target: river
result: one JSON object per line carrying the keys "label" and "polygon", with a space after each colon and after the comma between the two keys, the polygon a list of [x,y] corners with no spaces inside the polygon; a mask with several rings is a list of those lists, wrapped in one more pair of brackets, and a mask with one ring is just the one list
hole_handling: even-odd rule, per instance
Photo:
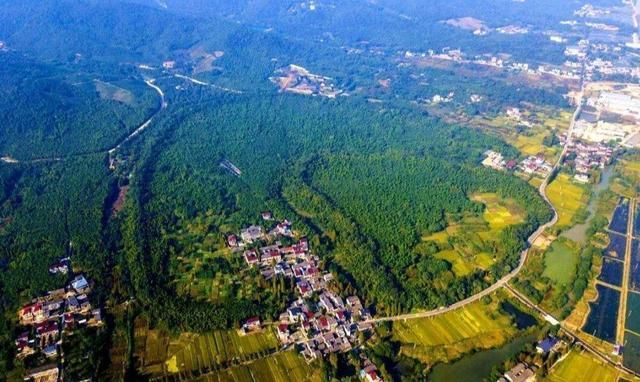
{"label": "river", "polygon": [[597,210],[598,198],[600,194],[608,188],[613,174],[613,166],[607,166],[602,173],[601,180],[598,185],[594,187],[592,196],[587,207],[587,211],[589,212],[589,216],[585,222],[586,223],[577,224],[562,234],[562,236],[567,238],[580,244],[583,244],[587,239],[587,231]]}
{"label": "river", "polygon": [[493,367],[498,366],[506,359],[517,354],[521,351],[525,344],[535,342],[536,338],[536,334],[531,334],[524,336],[520,336],[500,348],[480,351],[471,355],[466,356],[455,362],[446,364],[439,364],[434,367],[428,378],[428,382],[446,382],[450,381],[463,382],[481,382],[491,374]]}

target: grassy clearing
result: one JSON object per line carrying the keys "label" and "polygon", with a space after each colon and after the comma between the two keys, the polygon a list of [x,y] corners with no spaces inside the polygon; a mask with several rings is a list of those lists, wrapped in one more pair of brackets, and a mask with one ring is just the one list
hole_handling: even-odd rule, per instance
{"label": "grassy clearing", "polygon": [[544,256],[545,268],[543,274],[545,276],[560,284],[566,284],[570,283],[575,273],[579,258],[579,250],[573,242],[565,239],[561,239],[555,241],[547,251]]}
{"label": "grassy clearing", "polygon": [[517,332],[509,316],[499,313],[497,297],[494,301],[486,305],[481,302],[477,302],[452,312],[433,318],[411,320],[393,323],[393,338],[402,344],[401,351],[408,356],[417,358],[424,362],[431,364],[440,361],[446,362],[459,356],[473,349],[487,349],[502,345]]}
{"label": "grassy clearing", "polygon": [[443,250],[434,256],[451,263],[456,276],[465,276],[477,269],[486,269],[495,263],[493,254],[489,250],[498,239],[501,232],[509,226],[523,222],[526,217],[526,212],[514,200],[501,198],[495,193],[472,194],[471,200],[484,204],[485,208],[482,216],[465,216],[458,221],[452,221],[445,230],[422,237],[423,242],[431,241],[436,243]]}
{"label": "grassy clearing", "polygon": [[547,188],[547,193],[551,202],[558,212],[559,216],[558,227],[567,227],[571,225],[577,212],[587,204],[588,200],[588,196],[586,188],[573,182],[568,174],[559,174],[556,178]]}
{"label": "grassy clearing", "polygon": [[567,357],[552,369],[546,381],[553,382],[571,382],[575,381],[594,382],[615,382],[622,378],[630,380],[636,380],[625,373],[620,372],[612,366],[603,363],[592,356],[588,353],[573,349]]}

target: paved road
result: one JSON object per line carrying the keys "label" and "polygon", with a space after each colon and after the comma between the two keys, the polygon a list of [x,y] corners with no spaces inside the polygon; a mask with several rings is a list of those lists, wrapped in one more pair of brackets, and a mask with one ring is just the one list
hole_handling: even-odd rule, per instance
{"label": "paved road", "polygon": [[542,197],[550,207],[553,213],[553,218],[548,222],[537,229],[528,239],[529,247],[522,252],[518,266],[508,274],[491,286],[476,294],[465,299],[448,306],[433,310],[386,317],[379,317],[368,321],[372,323],[391,321],[401,321],[411,319],[432,317],[447,313],[456,310],[479,300],[484,297],[492,294],[499,289],[508,285],[509,282],[520,273],[525,264],[532,244],[543,234],[545,230],[555,225],[558,220],[558,213],[551,203],[546,193],[546,188],[550,181],[552,176],[559,168],[568,150],[569,143],[571,142],[574,128],[578,117],[582,109],[582,103],[584,92],[584,85],[583,83],[578,99],[578,105],[573,115],[567,135],[567,141],[557,161],[554,165],[552,170],[539,187],[539,192]]}
{"label": "paved road", "polygon": [[70,155],[61,157],[39,158],[23,161],[7,156],[0,157],[0,162],[11,164],[23,164],[21,163],[32,164],[46,162],[56,162],[71,158],[75,158],[90,155],[103,153],[111,155],[115,153],[118,149],[145,130],[151,123],[153,119],[161,110],[165,109],[168,105],[166,101],[165,96],[161,88],[156,85],[154,79],[145,80],[146,84],[157,92],[160,98],[160,105],[154,113],[136,129],[117,143],[112,148],[92,152],[80,153]]}

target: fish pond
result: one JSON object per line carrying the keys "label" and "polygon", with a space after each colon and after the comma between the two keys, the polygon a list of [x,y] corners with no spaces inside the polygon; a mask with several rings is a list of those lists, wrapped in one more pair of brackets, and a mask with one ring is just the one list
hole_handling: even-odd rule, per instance
{"label": "fish pond", "polygon": [[585,325],[582,330],[598,338],[613,343],[616,337],[617,318],[620,300],[620,292],[614,289],[606,287],[602,285],[596,285],[598,297],[596,301],[589,303],[590,307],[590,312]]}
{"label": "fish pond", "polygon": [[629,215],[629,199],[621,199],[621,200],[615,210],[609,227],[610,230],[623,234],[626,234],[627,230],[627,226]]}
{"label": "fish pond", "polygon": [[605,250],[605,255],[614,258],[624,261],[625,257],[626,245],[626,236],[610,232],[608,233],[609,239],[609,244]]}
{"label": "fish pond", "polygon": [[625,340],[623,358],[623,364],[629,368],[637,372],[640,372],[640,337],[632,333],[626,332],[625,335]]}
{"label": "fish pond", "polygon": [[640,292],[640,240],[635,238],[632,242],[631,255],[631,261],[629,279],[629,288],[634,290]]}
{"label": "fish pond", "polygon": [[504,360],[518,354],[523,349],[526,344],[535,342],[537,336],[534,334],[524,336],[520,336],[503,346],[498,348],[480,351],[472,354],[467,355],[455,362],[446,364],[439,364],[434,367],[428,378],[428,382],[446,382],[450,381],[463,382],[481,382],[491,374],[493,367],[501,365]]}
{"label": "fish pond", "polygon": [[624,267],[624,263],[614,259],[605,257],[603,260],[602,268],[598,279],[606,283],[616,286],[621,286],[622,282]]}
{"label": "fish pond", "polygon": [[626,329],[633,331],[640,334],[640,294],[630,292],[628,295],[627,304],[627,316],[625,321],[626,323]]}

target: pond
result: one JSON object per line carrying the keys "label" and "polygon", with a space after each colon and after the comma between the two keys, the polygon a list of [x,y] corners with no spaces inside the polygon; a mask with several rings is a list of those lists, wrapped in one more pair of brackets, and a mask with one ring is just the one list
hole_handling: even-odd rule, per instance
{"label": "pond", "polygon": [[527,313],[520,310],[519,308],[508,301],[503,301],[501,304],[501,308],[509,315],[514,319],[514,322],[519,330],[523,330],[536,325],[537,321],[535,317]]}
{"label": "pond", "polygon": [[609,240],[609,244],[605,250],[605,255],[619,260],[624,261],[625,259],[627,239],[626,236],[611,232],[608,233]]}
{"label": "pond", "polygon": [[629,201],[626,199],[622,199],[619,203],[614,212],[609,228],[612,231],[617,232],[623,234],[627,234],[627,227],[629,216]]}
{"label": "pond", "polygon": [[632,241],[631,258],[629,287],[634,290],[640,292],[640,239],[635,239]]}
{"label": "pond", "polygon": [[481,382],[491,374],[493,367],[498,366],[506,359],[519,353],[527,343],[532,343],[536,341],[536,334],[531,334],[524,336],[518,337],[501,347],[493,349],[480,351],[466,356],[457,361],[447,364],[439,364],[434,367],[428,378],[428,382],[447,382],[451,381],[462,382]]}
{"label": "pond", "polygon": [[600,194],[608,188],[613,174],[613,167],[608,165],[602,173],[601,180],[599,184],[594,187],[592,196],[587,207],[587,210],[589,214],[589,218],[583,223],[575,225],[561,235],[578,243],[582,243],[586,242],[587,236],[587,231],[591,223],[592,218],[594,217],[597,209],[598,197]]}
{"label": "pond", "polygon": [[614,343],[616,338],[617,318],[620,300],[620,292],[614,289],[606,287],[602,285],[597,285],[598,299],[594,302],[589,303],[590,307],[590,312],[585,325],[583,331],[603,340]]}
{"label": "pond", "polygon": [[610,284],[616,286],[622,286],[622,280],[624,267],[624,263],[607,257],[606,256],[603,260],[602,268],[598,279],[602,281]]}

